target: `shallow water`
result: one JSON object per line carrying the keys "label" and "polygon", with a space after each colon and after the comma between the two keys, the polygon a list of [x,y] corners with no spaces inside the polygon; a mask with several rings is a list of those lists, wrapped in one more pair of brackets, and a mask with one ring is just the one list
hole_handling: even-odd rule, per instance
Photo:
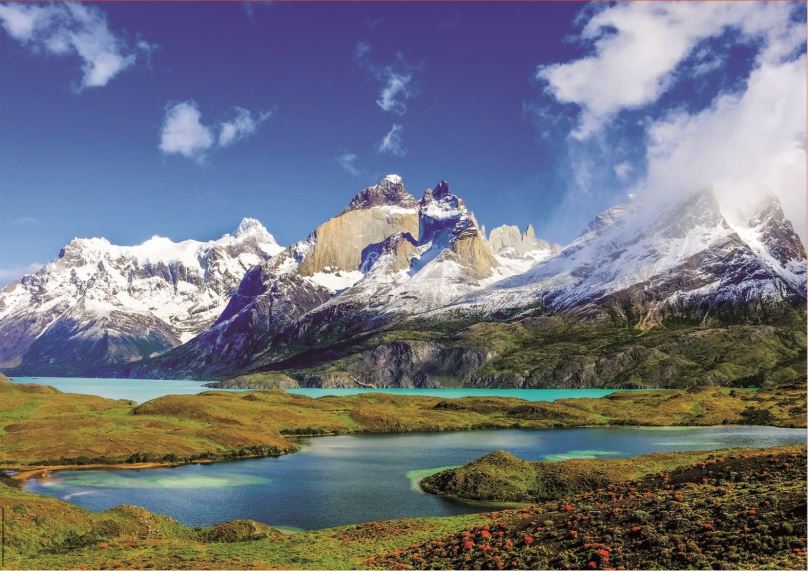
{"label": "shallow water", "polygon": [[805,441],[805,430],[759,427],[636,428],[618,427],[533,430],[471,431],[463,432],[338,436],[306,439],[301,452],[281,457],[205,465],[190,465],[170,469],[61,472],[46,480],[28,482],[27,490],[60,498],[97,511],[121,504],[140,505],[190,525],[204,525],[236,518],[250,518],[274,525],[310,529],[381,519],[421,516],[436,516],[485,511],[491,507],[453,501],[425,494],[414,484],[434,468],[462,465],[496,449],[507,450],[527,460],[605,457],[624,457],[659,451],[711,449],[721,447],[765,447]]}
{"label": "shallow water", "polygon": [[[34,383],[52,386],[64,392],[95,395],[112,399],[126,399],[140,403],[162,396],[180,394],[195,394],[210,390],[223,390],[206,387],[205,382],[190,380],[176,380],[58,377],[16,377],[11,380],[17,383]],[[345,396],[373,392],[407,395],[434,396],[444,398],[460,398],[470,396],[479,396],[519,398],[530,401],[550,401],[569,398],[600,398],[615,391],[608,389],[367,389],[363,388],[349,389],[316,389],[302,388],[288,390],[291,393],[317,398],[325,396]],[[226,389],[234,391],[244,391],[248,389]]]}
{"label": "shallow water", "polygon": [[114,378],[49,377],[15,377],[10,380],[16,383],[31,383],[51,386],[63,392],[70,393],[94,395],[112,399],[123,399],[135,401],[139,404],[152,399],[168,395],[183,395],[200,393],[211,389],[204,386],[204,382],[189,380],[126,379]]}

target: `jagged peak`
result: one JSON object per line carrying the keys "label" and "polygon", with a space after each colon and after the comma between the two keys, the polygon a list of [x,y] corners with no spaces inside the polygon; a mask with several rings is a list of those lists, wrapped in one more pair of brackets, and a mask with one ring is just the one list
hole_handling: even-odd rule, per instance
{"label": "jagged peak", "polygon": [[406,190],[400,176],[393,174],[388,174],[380,180],[378,184],[365,188],[354,196],[347,207],[343,212],[376,207],[395,207],[409,209],[414,209],[418,207],[418,201],[410,194]]}
{"label": "jagged peak", "polygon": [[432,191],[432,195],[435,200],[441,200],[450,195],[449,185],[446,180],[442,180]]}
{"label": "jagged peak", "polygon": [[237,238],[252,235],[264,237],[271,236],[265,226],[257,219],[249,217],[245,217],[241,221],[235,231],[234,236]]}
{"label": "jagged peak", "polygon": [[463,200],[451,193],[448,182],[446,180],[442,180],[433,188],[428,188],[425,192],[420,202],[421,206],[424,206],[434,202],[442,202],[451,203],[454,207],[463,206]]}
{"label": "jagged peak", "polygon": [[511,250],[521,254],[535,250],[551,250],[552,246],[545,240],[540,239],[536,237],[533,225],[529,224],[524,231],[521,231],[517,225],[503,225],[492,229],[489,238],[489,243],[493,251],[496,252]]}

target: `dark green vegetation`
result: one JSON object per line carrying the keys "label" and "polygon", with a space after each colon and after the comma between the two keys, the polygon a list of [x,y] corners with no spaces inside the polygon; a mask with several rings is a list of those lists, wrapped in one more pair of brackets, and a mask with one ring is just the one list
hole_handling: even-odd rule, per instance
{"label": "dark green vegetation", "polygon": [[617,393],[601,399],[571,399],[547,403],[504,398],[470,398],[447,400],[438,398],[371,394],[313,399],[277,391],[261,391],[249,393],[206,392],[196,395],[165,396],[135,407],[132,402],[58,392],[53,388],[36,385],[18,385],[0,380],[0,468],[18,467],[151,462],[174,463],[279,455],[298,449],[291,436],[379,432],[408,432],[507,428],[536,428],[623,425],[657,426],[738,424],[763,414],[770,425],[804,428],[806,421],[805,390],[785,389],[752,391],[709,388],[655,392],[649,391]]}
{"label": "dark green vegetation", "polygon": [[12,568],[378,568],[498,568],[587,568],[592,560],[595,568],[767,568],[800,569],[805,566],[805,450],[794,447],[774,450],[732,450],[713,455],[707,452],[693,453],[692,464],[637,480],[611,485],[593,492],[571,492],[561,500],[547,501],[521,510],[442,518],[424,518],[378,522],[290,534],[253,521],[238,520],[198,529],[181,526],[171,519],[130,505],[95,513],[55,499],[26,493],[0,479],[0,503],[7,512],[7,565]]}
{"label": "dark green vegetation", "polygon": [[282,372],[302,386],[374,386],[570,388],[685,388],[695,386],[771,387],[805,383],[806,357],[805,315],[802,309],[789,309],[767,323],[749,319],[739,323],[724,323],[710,318],[696,323],[667,321],[648,330],[632,326],[621,320],[586,321],[560,316],[531,317],[513,321],[492,321],[473,323],[466,320],[404,322],[370,334],[363,331],[350,338],[350,325],[334,321],[313,346],[296,340],[276,339],[267,353],[240,380],[238,386],[262,386],[262,376]]}
{"label": "dark green vegetation", "polygon": [[237,388],[266,390],[267,389],[280,389],[295,388],[299,387],[299,383],[294,379],[283,373],[277,372],[267,372],[263,373],[257,373],[234,377],[221,381],[205,385],[214,388],[223,388],[232,389]]}
{"label": "dark green vegetation", "polygon": [[507,511],[494,514],[490,522],[368,560],[367,565],[383,568],[452,569],[600,569],[676,569],[685,568],[730,569],[804,569],[806,565],[806,458],[804,450],[717,455],[695,465],[685,466],[632,481],[613,484],[580,494],[572,494],[518,511]]}

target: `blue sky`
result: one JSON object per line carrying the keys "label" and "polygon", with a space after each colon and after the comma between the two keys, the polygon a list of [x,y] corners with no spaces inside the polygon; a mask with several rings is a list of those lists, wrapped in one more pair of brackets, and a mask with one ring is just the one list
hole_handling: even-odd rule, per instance
{"label": "blue sky", "polygon": [[[399,173],[413,195],[445,178],[486,226],[534,223],[539,235],[561,243],[571,240],[591,217],[659,170],[648,155],[666,125],[684,129],[713,108],[722,96],[737,98],[741,107],[748,80],[760,69],[792,63],[804,52],[804,36],[795,44],[787,36],[805,14],[798,4],[773,11],[760,5],[708,15],[714,23],[705,29],[699,7],[684,16],[691,23],[679,30],[664,20],[677,15],[641,13],[643,9],[569,3],[488,3],[166,4],[80,4],[79,8],[45,4],[37,14],[15,4],[0,5],[0,259],[0,283],[24,266],[50,261],[73,236],[104,236],[116,243],[133,244],[158,234],[175,239],[210,239],[234,229],[244,215],[259,218],[283,245],[299,239],[347,204],[353,194],[390,172]],[[650,28],[644,17],[675,33],[668,56],[646,62],[644,45],[633,46],[628,58],[608,42],[637,24]],[[762,55],[781,42],[787,54]],[[756,17],[766,23],[753,30],[743,21]]]}

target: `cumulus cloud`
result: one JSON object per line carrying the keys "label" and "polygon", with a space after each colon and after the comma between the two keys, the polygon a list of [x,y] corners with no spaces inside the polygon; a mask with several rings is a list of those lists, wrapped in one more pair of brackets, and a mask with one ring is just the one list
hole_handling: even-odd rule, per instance
{"label": "cumulus cloud", "polygon": [[44,265],[40,263],[32,263],[27,265],[3,268],[0,268],[0,287],[1,287],[18,280],[25,275],[35,272],[41,268]]}
{"label": "cumulus cloud", "polygon": [[359,42],[356,46],[354,52],[354,58],[358,65],[368,70],[382,85],[376,103],[384,111],[400,115],[405,115],[407,108],[407,102],[416,96],[418,92],[414,79],[415,73],[422,67],[408,63],[402,54],[397,54],[395,61],[388,65],[377,65],[370,60],[371,46],[365,42]]}
{"label": "cumulus cloud", "polygon": [[78,89],[104,86],[119,73],[133,65],[140,53],[150,54],[155,46],[141,39],[131,48],[125,39],[110,30],[105,13],[98,8],[77,3],[49,4],[29,4],[10,3],[0,5],[0,24],[10,36],[34,52],[62,56],[77,56],[81,59],[82,77]]}
{"label": "cumulus cloud", "polygon": [[270,116],[272,112],[263,112],[254,117],[249,110],[239,107],[234,108],[234,118],[218,123],[218,136],[213,128],[202,123],[200,108],[194,100],[186,100],[166,107],[166,112],[161,131],[159,149],[166,154],[176,154],[203,163],[210,152],[218,148],[227,147],[253,134],[259,125]]}
{"label": "cumulus cloud", "polygon": [[390,130],[383,138],[377,149],[379,154],[389,154],[395,156],[402,156],[406,154],[401,138],[402,126],[398,124],[393,124]]}
{"label": "cumulus cloud", "polygon": [[[578,40],[593,47],[593,53],[573,61],[540,66],[537,73],[545,82],[545,90],[559,104],[576,106],[578,114],[567,135],[568,191],[560,210],[581,212],[600,194],[632,192],[648,203],[657,205],[688,192],[713,188],[727,216],[767,193],[776,194],[799,234],[805,239],[805,176],[806,74],[804,8],[796,3],[719,2],[699,3],[634,2],[608,5],[585,14],[586,21]],[[707,99],[695,97],[695,88],[706,89],[710,84],[697,79],[706,73],[725,73],[725,79]],[[754,50],[745,70],[726,66],[733,49],[740,45]],[[633,151],[631,161],[614,151],[628,140]],[[601,176],[605,172],[613,172],[613,184]],[[676,97],[661,98],[676,86]],[[719,43],[709,41],[729,32]],[[629,121],[619,121],[621,112]]]}
{"label": "cumulus cloud", "polygon": [[353,176],[360,176],[363,172],[355,165],[358,158],[356,154],[349,152],[347,152],[336,158],[337,164],[344,170]]}
{"label": "cumulus cloud", "polygon": [[[793,3],[723,2],[630,2],[611,5],[597,11],[585,24],[579,38],[584,44],[592,46],[593,54],[570,62],[539,66],[535,75],[546,84],[546,91],[561,102],[577,105],[580,109],[578,126],[573,135],[579,138],[588,138],[622,110],[640,108],[657,100],[675,81],[675,70],[701,41],[719,36],[730,28],[737,31],[748,40],[764,42],[765,48],[758,54],[761,62],[775,61],[795,52],[805,41],[799,27],[789,24],[794,7]],[[713,60],[708,65],[717,65]]]}
{"label": "cumulus cloud", "polygon": [[167,107],[161,134],[160,149],[165,154],[178,154],[188,158],[203,160],[207,151],[216,143],[212,130],[201,123],[201,113],[196,103],[190,100]]}

